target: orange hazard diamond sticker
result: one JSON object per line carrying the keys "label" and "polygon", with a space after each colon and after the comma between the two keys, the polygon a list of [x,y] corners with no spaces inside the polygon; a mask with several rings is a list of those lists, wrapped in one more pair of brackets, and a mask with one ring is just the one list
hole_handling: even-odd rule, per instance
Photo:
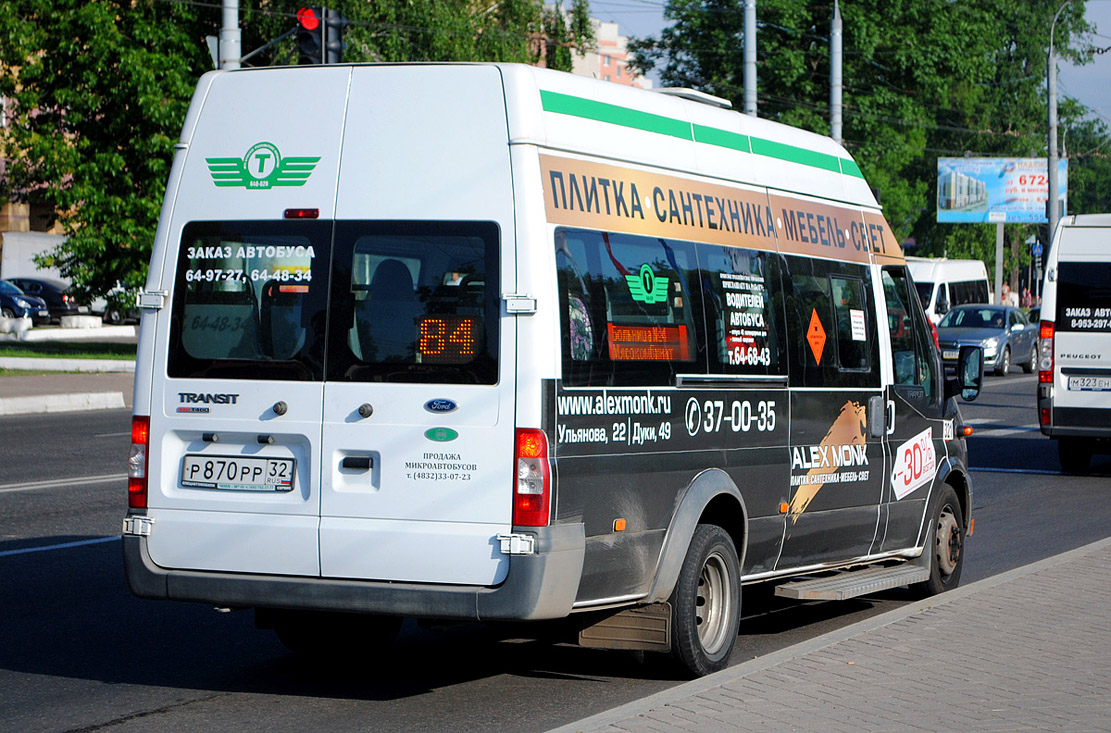
{"label": "orange hazard diamond sticker", "polygon": [[815,359],[815,363],[819,365],[826,340],[826,333],[816,312],[813,308],[811,318],[807,333],[806,339],[810,346]]}

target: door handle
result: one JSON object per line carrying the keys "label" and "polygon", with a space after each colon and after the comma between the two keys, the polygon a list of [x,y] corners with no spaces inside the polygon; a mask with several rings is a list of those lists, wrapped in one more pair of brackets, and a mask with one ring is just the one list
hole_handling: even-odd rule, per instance
{"label": "door handle", "polygon": [[346,469],[367,470],[373,467],[373,459],[369,456],[347,456],[341,461],[341,466]]}

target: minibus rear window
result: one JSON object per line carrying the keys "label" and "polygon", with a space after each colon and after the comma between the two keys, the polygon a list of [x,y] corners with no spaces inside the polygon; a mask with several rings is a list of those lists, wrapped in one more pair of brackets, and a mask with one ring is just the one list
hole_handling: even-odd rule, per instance
{"label": "minibus rear window", "polygon": [[337,222],[329,335],[328,380],[355,382],[397,382],[495,384],[498,377],[499,265],[499,237],[497,225],[489,222]]}
{"label": "minibus rear window", "polygon": [[327,297],[330,224],[319,222],[243,222],[193,222],[184,227],[177,265],[168,371],[170,377],[193,378],[323,380],[323,322]]}
{"label": "minibus rear window", "polygon": [[1058,266],[1057,305],[1056,330],[1061,331],[1100,332],[1111,332],[1111,262],[1105,261],[1085,262],[1060,262]]}

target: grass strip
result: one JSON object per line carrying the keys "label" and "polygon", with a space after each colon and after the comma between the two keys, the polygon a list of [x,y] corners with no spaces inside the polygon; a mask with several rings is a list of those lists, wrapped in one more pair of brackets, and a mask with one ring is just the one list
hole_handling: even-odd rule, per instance
{"label": "grass strip", "polygon": [[136,343],[102,342],[9,342],[0,344],[0,357],[35,358],[62,358],[118,360],[134,360],[136,356]]}

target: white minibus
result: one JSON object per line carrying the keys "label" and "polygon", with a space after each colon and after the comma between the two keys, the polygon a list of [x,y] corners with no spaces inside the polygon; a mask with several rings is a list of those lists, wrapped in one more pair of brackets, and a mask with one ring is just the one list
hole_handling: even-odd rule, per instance
{"label": "white minibus", "polygon": [[1085,472],[1094,453],[1111,453],[1111,214],[1064,216],[1056,229],[1047,258],[1042,297],[1038,363],[1038,406],[1041,432],[1056,441],[1061,465],[1068,472]]}
{"label": "white minibus", "polygon": [[251,610],[293,650],[351,650],[356,643],[388,644],[404,617],[478,621],[567,619],[584,646],[667,652],[692,676],[724,668],[737,641],[742,585],[765,582],[790,598],[844,598],[906,584],[927,595],[959,583],[973,502],[957,393],[974,398],[983,371],[980,350],[967,348],[958,379],[946,381],[901,251],[856,163],[833,140],[696,101],[516,64],[387,64],[220,71],[202,77],[176,150],[142,304],[124,553],[130,587],[140,596]]}

